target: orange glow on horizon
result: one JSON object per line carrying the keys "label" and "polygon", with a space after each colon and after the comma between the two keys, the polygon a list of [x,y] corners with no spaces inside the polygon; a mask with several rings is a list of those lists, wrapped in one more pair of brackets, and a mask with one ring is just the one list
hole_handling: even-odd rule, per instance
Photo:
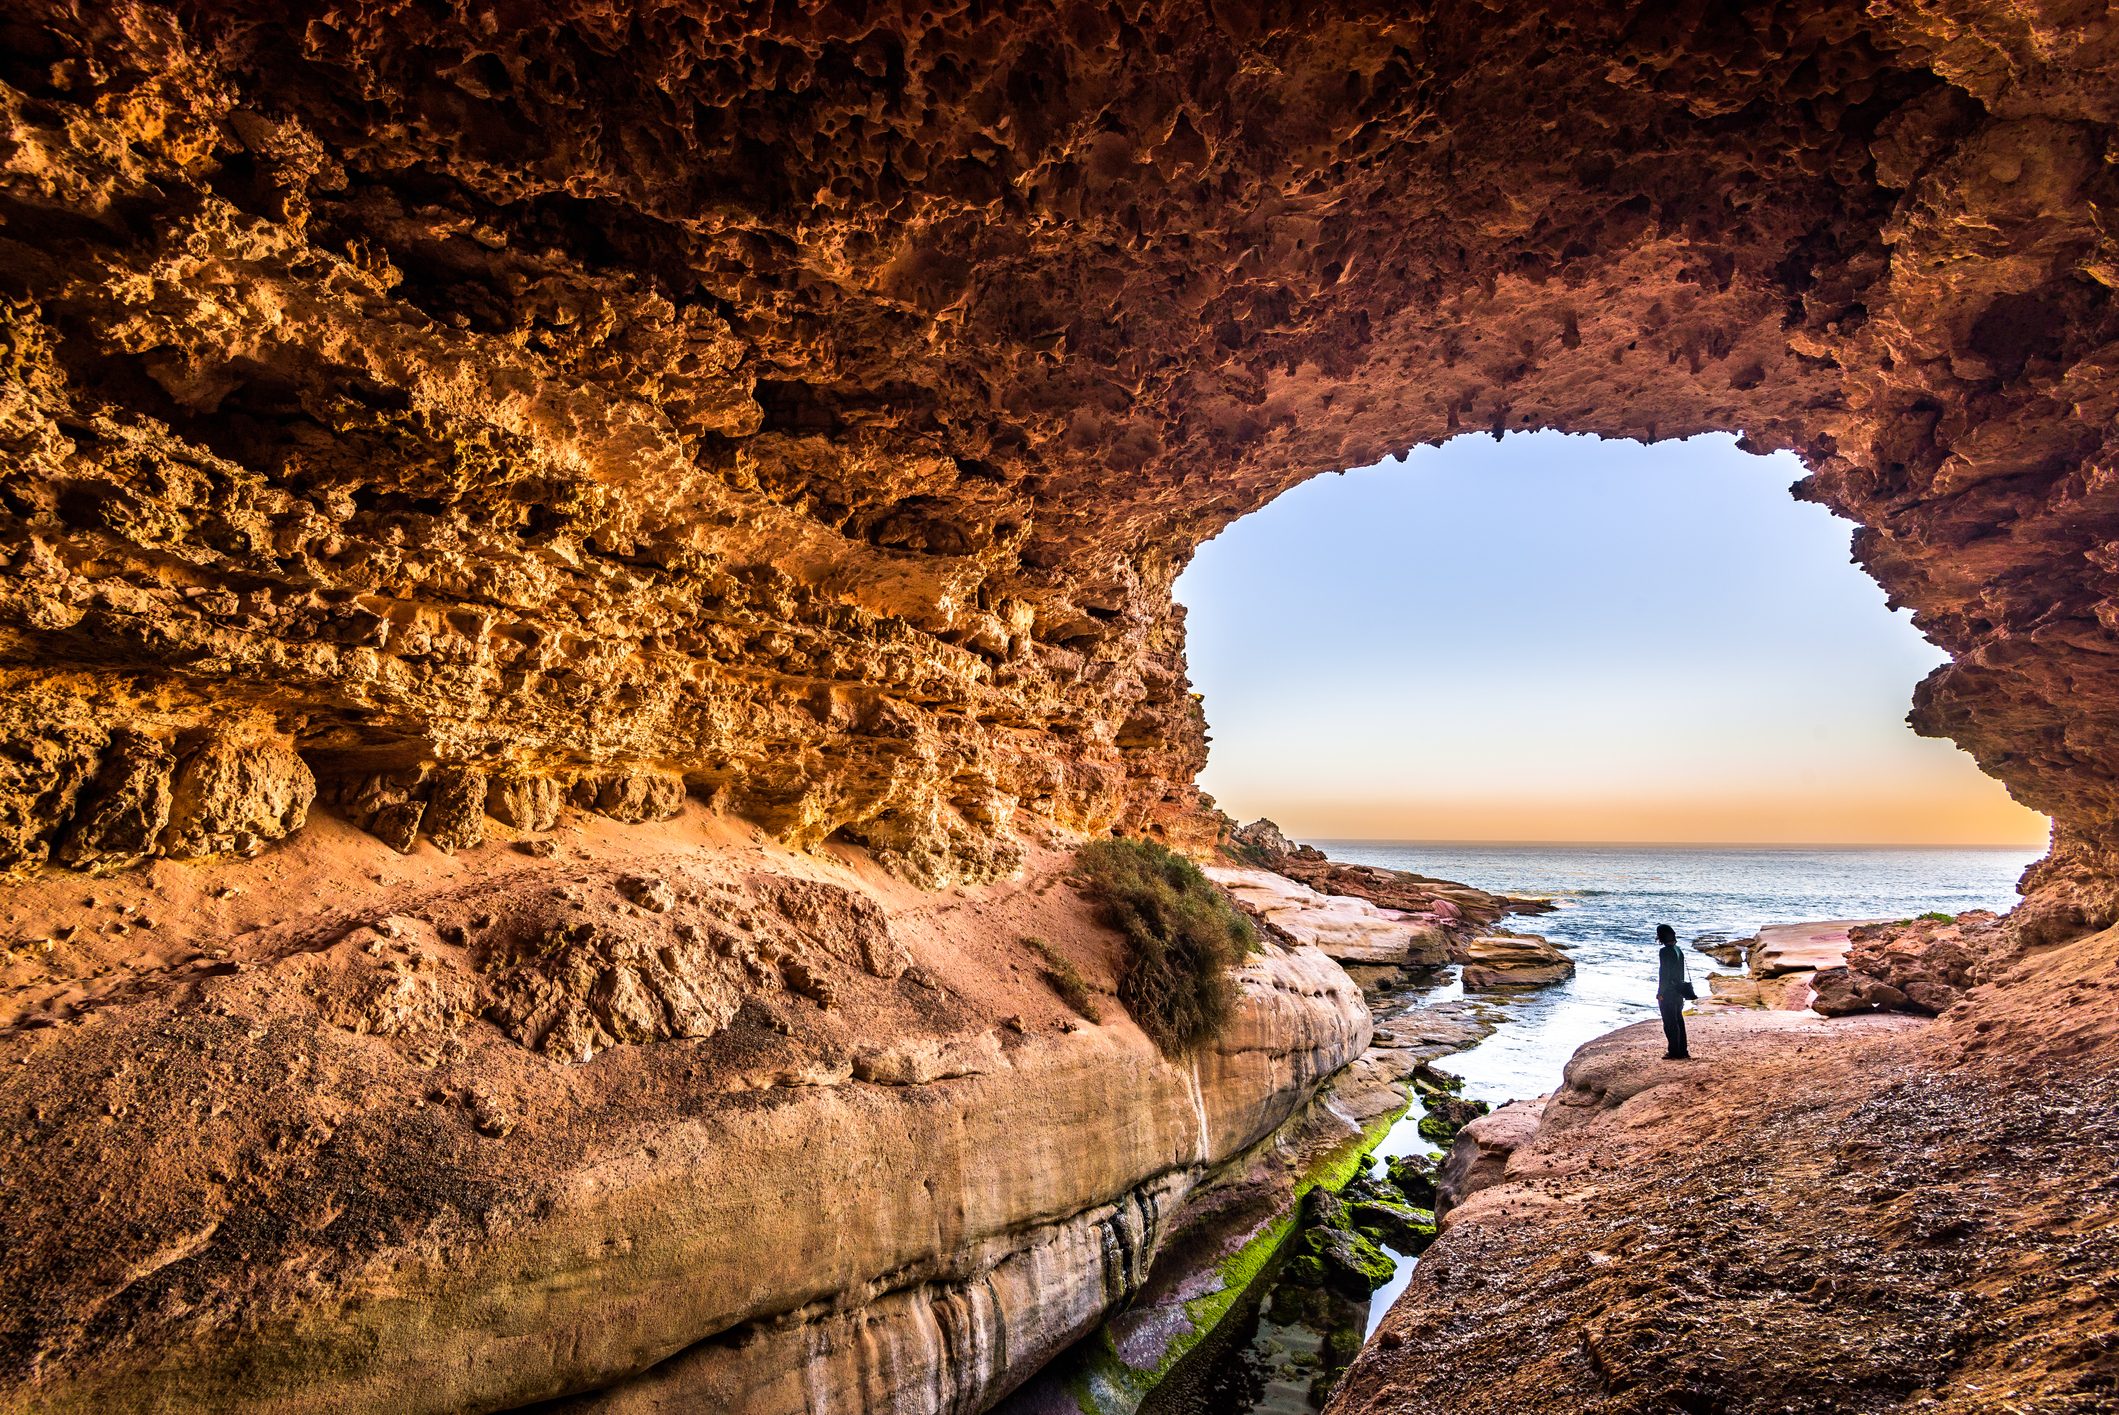
{"label": "orange glow on horizon", "polygon": [[1567,799],[1500,797],[1363,800],[1285,800],[1272,817],[1297,839],[1495,842],[1798,845],[1927,845],[2045,847],[2049,829],[2047,819],[2015,803],[1997,782],[1981,777],[1953,790],[1884,799],[1821,800],[1812,795]]}

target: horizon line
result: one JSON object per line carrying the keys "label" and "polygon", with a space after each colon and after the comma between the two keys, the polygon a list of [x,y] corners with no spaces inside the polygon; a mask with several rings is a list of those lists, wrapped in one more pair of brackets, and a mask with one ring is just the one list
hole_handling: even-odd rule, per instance
{"label": "horizon line", "polygon": [[1702,841],[1497,838],[1416,838],[1319,835],[1311,838],[1323,843],[1353,845],[1532,847],[1697,849],[1810,850],[1986,850],[1997,851],[2050,850],[2050,844],[1984,842]]}

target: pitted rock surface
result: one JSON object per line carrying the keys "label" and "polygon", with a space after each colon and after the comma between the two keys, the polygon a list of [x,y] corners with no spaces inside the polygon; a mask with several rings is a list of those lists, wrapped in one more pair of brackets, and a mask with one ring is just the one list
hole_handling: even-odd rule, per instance
{"label": "pitted rock surface", "polygon": [[[1728,429],[1812,466],[1798,492],[1862,523],[1856,554],[1953,659],[1920,689],[1916,725],[1961,742],[2061,831],[2038,884],[2057,935],[2113,917],[2119,517],[2109,473],[2119,377],[2114,147],[2119,27],[2058,5],[1967,0],[1920,6],[1073,6],[1013,13],[889,6],[747,11],[585,0],[539,7],[31,1],[11,8],[0,53],[0,554],[0,850],[24,862],[128,803],[120,729],[176,747],[210,727],[283,744],[388,839],[458,847],[477,836],[475,769],[501,819],[545,816],[550,778],[591,809],[656,819],[687,786],[795,841],[860,839],[917,878],[977,877],[1012,867],[1015,817],[1208,838],[1192,784],[1206,741],[1169,589],[1194,545],[1304,478],[1461,433],[1538,427],[1652,438]],[[243,822],[178,832],[186,848],[232,849],[270,836]]]}

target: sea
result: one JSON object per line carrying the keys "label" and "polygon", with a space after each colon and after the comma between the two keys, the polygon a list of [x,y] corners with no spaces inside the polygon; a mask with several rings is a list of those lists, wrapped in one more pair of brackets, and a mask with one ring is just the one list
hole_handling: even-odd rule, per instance
{"label": "sea", "polygon": [[[1576,1048],[1604,1033],[1655,1017],[1655,925],[1669,923],[1678,934],[1699,992],[1711,971],[1729,971],[1689,945],[1695,942],[1749,938],[1765,925],[1832,919],[1901,919],[1932,911],[2005,910],[2017,903],[2017,878],[2043,851],[2023,848],[1825,848],[1455,844],[1316,840],[1332,858],[1405,870],[1507,894],[1551,899],[1554,912],[1505,919],[1502,926],[1542,935],[1566,950],[1578,964],[1573,978],[1543,989],[1501,995],[1505,1018],[1490,1037],[1438,1063],[1465,1079],[1464,1094],[1494,1105],[1551,1091]],[[1397,1275],[1364,1305],[1277,1282],[1198,1379],[1145,1408],[1154,1415],[1296,1415],[1321,1409],[1344,1353],[1370,1335],[1411,1278],[1416,1260],[1398,1254]],[[1417,1133],[1417,1106],[1378,1146],[1378,1156],[1438,1151]],[[1431,1003],[1463,996],[1452,970],[1421,998]]]}
{"label": "sea", "polygon": [[[1448,1068],[1465,1077],[1467,1095],[1494,1103],[1548,1092],[1574,1049],[1606,1032],[1654,1017],[1655,927],[1666,922],[1677,932],[1697,986],[1709,971],[1729,971],[1689,946],[1694,942],[1749,938],[1766,925],[1836,919],[1901,919],[1932,911],[2005,910],[2017,903],[2016,880],[2042,849],[1809,848],[1438,844],[1317,841],[1332,858],[1405,870],[1507,894],[1551,899],[1555,912],[1505,919],[1502,926],[1544,936],[1574,957],[1578,971],[1570,981],[1510,998],[1508,1020],[1480,1046],[1450,1058]],[[1455,995],[1445,988],[1429,995],[1433,1001]]]}

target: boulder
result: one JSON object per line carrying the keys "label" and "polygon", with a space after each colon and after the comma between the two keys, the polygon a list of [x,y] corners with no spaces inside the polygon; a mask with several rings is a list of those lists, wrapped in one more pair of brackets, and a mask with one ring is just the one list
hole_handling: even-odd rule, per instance
{"label": "boulder", "polygon": [[1359,1232],[1337,1229],[1311,1229],[1305,1233],[1305,1247],[1323,1264],[1325,1284],[1352,1298],[1367,1298],[1395,1275],[1395,1261],[1377,1244]]}
{"label": "boulder", "polygon": [[60,862],[77,869],[112,869],[134,865],[157,851],[158,840],[170,816],[175,758],[159,741],[123,729],[115,734],[92,782],[81,793],[79,809],[61,837],[55,855]]}
{"label": "boulder", "polygon": [[509,774],[494,777],[489,785],[486,801],[486,811],[503,823],[522,830],[540,832],[551,830],[557,822],[565,801],[565,792],[558,781],[548,776]]}
{"label": "boulder", "polygon": [[1472,1120],[1457,1133],[1437,1179],[1434,1209],[1439,1221],[1444,1221],[1449,1211],[1474,1192],[1499,1182],[1505,1176],[1509,1160],[1517,1148],[1535,1136],[1544,1116],[1545,1098],[1509,1102],[1491,1113]]}
{"label": "boulder", "polygon": [[1425,1155],[1392,1156],[1385,1161],[1385,1175],[1388,1183],[1410,1204],[1418,1208],[1433,1209],[1436,1203],[1438,1170],[1437,1162],[1433,1157]]}
{"label": "boulder", "polygon": [[[1836,980],[1834,1003],[1867,999],[1877,1008],[1938,1015],[1960,1000],[1971,988],[1996,977],[2021,956],[2025,940],[2013,917],[2004,918],[1987,911],[1972,911],[1956,916],[1933,914],[1899,922],[1857,926],[1851,930],[1845,963],[1851,974],[1870,980],[1867,986],[1856,985],[1844,1000]],[[1891,991],[1901,995],[1902,1001],[1890,1000]]]}
{"label": "boulder", "polygon": [[304,824],[317,787],[309,767],[287,742],[271,739],[247,740],[216,734],[190,749],[177,763],[173,776],[168,821],[159,838],[160,852],[178,859],[220,854],[253,855],[267,843],[290,835]]}
{"label": "boulder", "polygon": [[1865,1012],[1906,1009],[1909,1003],[1907,994],[1891,984],[1844,966],[1821,969],[1813,978],[1814,995],[1810,1005],[1816,1011],[1828,1017],[1852,1015]]}
{"label": "boulder", "polygon": [[1418,1124],[1418,1133],[1427,1139],[1447,1143],[1465,1126],[1488,1113],[1491,1107],[1486,1102],[1451,1096],[1433,1096],[1425,1099],[1426,1113]]}
{"label": "boulder", "polygon": [[1690,946],[1695,950],[1726,966],[1732,967],[1743,966],[1745,959],[1745,941],[1710,937],[1695,938]]}
{"label": "boulder", "polygon": [[482,843],[489,787],[485,773],[475,768],[452,768],[438,772],[430,788],[420,825],[436,847],[446,852],[472,848]]}
{"label": "boulder", "polygon": [[1271,819],[1261,818],[1231,832],[1230,838],[1239,853],[1259,863],[1268,865],[1282,857],[1292,855],[1297,847]]}
{"label": "boulder", "polygon": [[1384,1198],[1363,1198],[1349,1204],[1348,1209],[1356,1231],[1372,1237],[1402,1253],[1415,1253],[1435,1236],[1435,1219],[1431,1210],[1415,1207],[1403,1201]]}
{"label": "boulder", "polygon": [[685,794],[683,779],[671,773],[645,768],[630,768],[584,775],[576,780],[572,793],[574,804],[620,821],[636,823],[673,817],[681,810]]}
{"label": "boulder", "polygon": [[1756,937],[1748,942],[1746,953],[1752,975],[1765,978],[1838,966],[1845,961],[1850,942],[1849,931],[1872,921],[1832,920],[1769,926],[1761,929]]}
{"label": "boulder", "polygon": [[1490,933],[1474,937],[1460,947],[1457,957],[1464,964],[1462,978],[1465,989],[1476,991],[1520,987],[1538,987],[1561,981],[1575,973],[1575,961],[1540,936],[1514,933]]}

